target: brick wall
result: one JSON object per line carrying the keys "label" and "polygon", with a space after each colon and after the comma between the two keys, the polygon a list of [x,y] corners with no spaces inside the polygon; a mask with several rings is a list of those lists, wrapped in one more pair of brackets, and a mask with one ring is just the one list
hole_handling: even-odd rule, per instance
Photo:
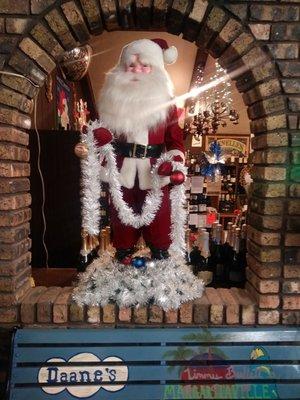
{"label": "brick wall", "polygon": [[[165,29],[174,34],[182,33],[184,38],[206,48],[231,74],[243,96],[251,123],[251,130],[255,135],[252,145],[255,150],[252,157],[254,181],[250,203],[249,223],[247,289],[249,295],[255,298],[258,306],[258,324],[299,323],[300,315],[299,277],[300,273],[299,227],[300,159],[299,120],[300,101],[299,97],[300,83],[299,40],[300,34],[299,13],[300,1],[255,1],[226,1],[223,6],[216,2],[174,0],[171,5],[166,1],[155,1],[142,1],[121,1],[117,6],[114,2],[103,0],[57,1],[51,0],[20,0],[16,2],[3,0],[1,4],[0,29],[0,64],[2,70],[21,74],[31,80],[0,74],[0,324],[17,323],[20,319],[20,302],[31,294],[29,281],[30,275],[30,242],[29,235],[30,204],[28,135],[26,131],[31,125],[30,116],[35,96],[63,52],[88,41],[91,35],[100,34],[103,29]],[[208,292],[206,298],[209,304],[210,297]],[[227,301],[230,295],[223,293]]]}
{"label": "brick wall", "polygon": [[[12,324],[59,324],[69,326],[73,324],[177,324],[296,324],[300,322],[300,237],[299,233],[300,157],[299,113],[300,109],[299,15],[300,1],[240,1],[208,2],[202,0],[188,1],[174,0],[171,4],[165,0],[132,1],[84,0],[77,1],[33,0],[2,0],[0,19],[0,69],[23,75],[32,82],[15,76],[0,75],[0,320],[6,338]],[[252,131],[255,135],[253,142],[254,181],[250,203],[248,250],[247,292],[208,289],[200,301],[183,305],[180,310],[164,313],[155,306],[136,310],[118,309],[113,305],[105,307],[80,307],[70,301],[70,288],[30,288],[30,241],[29,237],[30,201],[28,135],[26,131],[31,125],[30,116],[35,96],[63,52],[88,41],[91,35],[100,34],[103,30],[134,29],[164,30],[176,34],[183,33],[184,38],[208,49],[212,56],[220,58],[220,63],[232,73],[247,106]],[[7,346],[0,348],[0,382],[4,380],[7,363]]]}

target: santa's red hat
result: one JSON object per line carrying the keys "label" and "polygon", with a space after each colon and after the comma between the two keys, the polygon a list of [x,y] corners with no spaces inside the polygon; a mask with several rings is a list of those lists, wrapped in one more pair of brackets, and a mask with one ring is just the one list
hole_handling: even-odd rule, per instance
{"label": "santa's red hat", "polygon": [[178,54],[177,50],[175,46],[169,46],[165,39],[141,39],[132,42],[125,46],[122,50],[120,58],[120,63],[128,65],[131,63],[131,55],[138,55],[141,61],[149,63],[151,65],[155,65],[160,67],[164,67],[164,64],[173,64],[177,60]]}

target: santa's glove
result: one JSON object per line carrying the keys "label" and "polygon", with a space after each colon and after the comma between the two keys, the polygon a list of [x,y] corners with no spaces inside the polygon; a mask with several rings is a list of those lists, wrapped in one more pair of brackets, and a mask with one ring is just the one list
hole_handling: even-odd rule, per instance
{"label": "santa's glove", "polygon": [[[173,168],[172,163],[171,161],[165,161],[159,166],[158,170],[158,174],[162,176],[171,176]],[[172,158],[172,161],[178,162],[182,162],[183,164],[183,160],[181,156],[179,155],[177,155]]]}
{"label": "santa's glove", "polygon": [[112,134],[111,133],[108,129],[102,127],[93,130],[94,137],[97,145],[98,146],[100,147],[105,145],[111,142],[113,138]]}

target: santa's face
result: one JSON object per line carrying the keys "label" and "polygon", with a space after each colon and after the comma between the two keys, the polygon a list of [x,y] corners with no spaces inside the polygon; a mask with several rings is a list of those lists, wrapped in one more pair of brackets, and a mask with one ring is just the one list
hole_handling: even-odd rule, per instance
{"label": "santa's face", "polygon": [[126,72],[131,73],[137,75],[132,77],[131,81],[135,82],[139,81],[138,75],[141,74],[150,74],[152,70],[152,69],[151,65],[147,63],[140,60],[139,55],[135,55],[131,56],[131,63],[125,67]]}
{"label": "santa's face", "polygon": [[165,69],[149,62],[149,57],[145,54],[132,54],[126,58],[125,62],[119,64],[108,73],[102,90],[98,108],[101,118],[106,126],[117,135],[121,134],[126,136],[132,141],[134,137],[146,134],[148,130],[165,121],[167,115],[168,105],[172,97],[172,84],[168,75]]}

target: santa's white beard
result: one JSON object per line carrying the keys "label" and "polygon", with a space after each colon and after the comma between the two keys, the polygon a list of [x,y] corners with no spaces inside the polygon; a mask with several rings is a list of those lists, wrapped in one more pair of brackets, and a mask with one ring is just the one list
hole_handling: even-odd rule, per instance
{"label": "santa's white beard", "polygon": [[[106,127],[112,131],[118,137],[124,135],[128,141],[132,141],[144,144],[149,130],[166,121],[168,110],[173,94],[173,88],[172,83],[166,71],[153,67],[151,73],[147,74],[143,73],[138,74],[129,72],[125,72],[123,68],[118,66],[107,74],[105,82],[101,93],[98,110],[100,118]],[[136,79],[139,81],[132,81]]]}

